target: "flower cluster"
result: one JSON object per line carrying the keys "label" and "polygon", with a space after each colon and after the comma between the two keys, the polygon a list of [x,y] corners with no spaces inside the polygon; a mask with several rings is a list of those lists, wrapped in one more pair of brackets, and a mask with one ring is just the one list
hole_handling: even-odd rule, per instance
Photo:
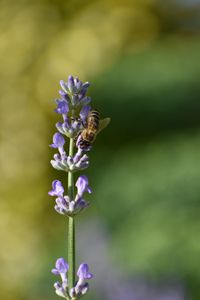
{"label": "flower cluster", "polygon": [[50,147],[55,148],[57,148],[59,153],[54,154],[54,159],[50,161],[52,165],[55,169],[60,170],[62,170],[67,172],[69,171],[73,172],[85,169],[89,166],[89,159],[87,155],[83,153],[83,149],[78,149],[77,153],[73,156],[67,155],[64,149],[65,140],[63,136],[59,133],[55,133],[53,137],[53,144],[50,145]]}
{"label": "flower cluster", "polygon": [[[63,122],[57,122],[56,127],[59,132],[56,132],[53,137],[53,142],[49,147],[57,148],[59,153],[56,153],[53,160],[51,160],[51,163],[54,168],[58,170],[62,170],[66,172],[70,171],[73,172],[77,171],[82,170],[88,167],[89,163],[89,158],[84,152],[91,150],[91,146],[84,149],[79,146],[80,135],[78,138],[79,133],[83,130],[86,123],[86,120],[91,108],[88,104],[92,99],[86,95],[89,84],[88,82],[83,83],[76,77],[69,76],[67,83],[62,80],[61,79],[60,84],[62,89],[59,92],[60,98],[55,100],[57,107],[55,110],[56,113],[61,114],[63,118]],[[77,153],[73,156],[67,155],[64,149],[65,141],[63,135],[69,138],[77,139],[76,145],[78,149]]]}
{"label": "flower cluster", "polygon": [[77,77],[74,78],[70,75],[67,82],[62,81],[61,79],[60,84],[62,89],[59,92],[60,98],[55,100],[57,105],[55,112],[59,114],[62,114],[63,118],[63,122],[59,122],[55,125],[60,133],[65,135],[68,137],[72,138],[76,137],[77,133],[82,129],[85,122],[88,114],[90,110],[90,106],[88,105],[92,99],[90,97],[86,96],[87,90],[89,86],[89,82],[82,83]]}
{"label": "flower cluster", "polygon": [[[79,176],[75,184],[77,191],[74,197],[74,193],[73,181],[72,177],[74,172],[82,170],[89,166],[89,159],[85,152],[90,150],[92,146],[81,148],[79,143],[80,137],[79,135],[86,125],[86,120],[91,109],[89,105],[91,99],[86,95],[89,84],[88,82],[82,83],[76,76],[76,79],[69,75],[68,82],[60,81],[61,89],[59,92],[60,98],[55,100],[57,105],[55,112],[60,115],[62,115],[63,120],[56,124],[57,131],[53,136],[53,142],[49,147],[57,149],[58,153],[54,154],[51,164],[55,169],[68,172],[68,195],[65,195],[65,191],[61,181],[55,179],[52,183],[52,189],[49,193],[50,196],[55,196],[56,200],[55,209],[58,213],[69,217],[69,221],[74,221],[74,216],[88,206],[89,204],[83,197],[84,193],[91,193],[91,189],[89,185],[87,177],[84,175]],[[87,279],[91,279],[93,276],[89,271],[88,265],[84,263],[79,266],[77,273],[78,281],[74,283],[70,279],[75,272],[74,267],[69,269],[68,263],[62,257],[56,260],[56,268],[52,269],[53,274],[62,276],[61,277],[62,282],[56,282],[54,285],[57,295],[70,300],[78,299],[88,291],[88,284]],[[70,138],[69,151],[68,155],[64,149],[65,145],[65,137]],[[77,150],[75,154],[73,154],[73,149],[75,140],[79,141],[76,144]],[[73,243],[72,233],[71,229],[69,229],[68,235]],[[73,265],[72,261],[68,256],[70,266]],[[71,178],[71,182],[69,184],[69,178]],[[68,250],[68,252],[73,250]]]}
{"label": "flower cluster", "polygon": [[70,299],[68,298],[77,299],[79,298],[87,292],[89,286],[87,281],[86,280],[93,278],[93,274],[89,272],[89,268],[87,264],[83,263],[79,266],[77,273],[78,278],[79,278],[77,282],[76,280],[75,286],[70,289],[69,289],[67,277],[67,273],[69,269],[69,265],[68,264],[65,260],[64,258],[61,258],[57,259],[56,264],[54,269],[52,269],[52,273],[55,275],[60,275],[62,283],[58,282],[57,281],[54,285],[56,292],[56,294],[64,298]]}
{"label": "flower cluster", "polygon": [[77,193],[74,199],[70,199],[70,197],[68,196],[63,196],[64,192],[64,189],[61,182],[58,180],[54,180],[52,184],[52,189],[48,194],[51,196],[57,196],[56,201],[55,210],[59,213],[65,215],[71,216],[75,215],[89,205],[89,202],[88,202],[83,199],[83,194],[86,192],[90,193],[92,192],[90,186],[89,188],[88,180],[86,176],[82,175],[76,180]]}

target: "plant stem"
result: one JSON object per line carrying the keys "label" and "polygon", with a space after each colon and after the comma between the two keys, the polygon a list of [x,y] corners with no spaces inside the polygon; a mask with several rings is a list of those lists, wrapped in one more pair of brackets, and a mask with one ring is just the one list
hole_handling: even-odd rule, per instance
{"label": "plant stem", "polygon": [[[75,278],[75,221],[73,216],[69,216],[68,227],[68,262],[69,264],[68,279],[69,288],[70,290],[73,286],[74,288]],[[74,198],[74,182],[73,173],[69,171],[68,174],[68,193],[70,200],[73,200]],[[73,152],[74,144],[73,138],[70,138],[69,149],[69,156],[73,156]]]}

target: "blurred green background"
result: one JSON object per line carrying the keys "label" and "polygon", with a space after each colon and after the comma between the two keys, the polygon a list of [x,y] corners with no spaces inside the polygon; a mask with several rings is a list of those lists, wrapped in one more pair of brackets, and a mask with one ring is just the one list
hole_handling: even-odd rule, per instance
{"label": "blurred green background", "polygon": [[90,155],[91,165],[85,172],[89,177],[93,193],[89,198],[92,205],[87,211],[79,216],[77,222],[77,263],[87,261],[96,278],[91,283],[91,291],[84,299],[129,300],[200,300],[200,170],[199,166],[200,156],[200,83],[200,1],[190,0],[132,0],[74,1],[54,0],[17,1],[1,0],[0,5],[0,39],[1,75],[0,88],[1,92],[0,111],[1,124],[0,135],[0,161],[1,171],[0,192],[1,196],[0,209],[1,246],[0,251],[0,300],[57,300],[52,284],[56,280],[50,272],[57,257],[66,256],[66,219],[54,212],[54,200],[47,195],[53,179],[65,180],[65,174],[52,169],[49,162],[54,152],[49,147],[59,116],[52,111],[55,107],[54,98],[58,97],[59,80],[66,80],[69,74],[91,82],[90,94],[93,100],[93,107],[98,108],[103,116],[110,116],[113,122],[97,139]]}

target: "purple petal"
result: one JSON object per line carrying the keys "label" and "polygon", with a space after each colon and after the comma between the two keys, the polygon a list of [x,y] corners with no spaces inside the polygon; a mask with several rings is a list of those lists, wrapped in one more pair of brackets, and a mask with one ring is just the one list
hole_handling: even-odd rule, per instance
{"label": "purple petal", "polygon": [[82,86],[84,89],[89,89],[87,88],[91,85],[90,84],[89,82],[85,82]]}
{"label": "purple petal", "polygon": [[66,94],[67,93],[62,90],[59,90],[59,94],[63,97],[65,97]]}
{"label": "purple petal", "polygon": [[71,92],[75,91],[74,90],[74,79],[72,75],[71,74],[68,78],[68,80],[67,84],[68,88],[70,91]]}
{"label": "purple petal", "polygon": [[82,197],[83,193],[87,192],[90,193],[92,192],[91,189],[88,184],[88,179],[85,175],[81,175],[81,177],[80,175],[76,182],[76,186],[78,191],[77,192],[80,197]]}
{"label": "purple petal", "polygon": [[67,104],[70,100],[69,95],[67,94],[68,93],[62,90],[59,90],[59,94],[60,94],[62,99],[67,101]]}
{"label": "purple petal", "polygon": [[65,214],[65,210],[61,208],[57,205],[55,205],[54,208],[56,211],[57,212],[60,214],[64,215]]}
{"label": "purple petal", "polygon": [[65,199],[61,197],[57,197],[59,198],[56,198],[56,202],[57,206],[61,211],[62,209],[62,211],[67,209],[67,203]]}
{"label": "purple petal", "polygon": [[94,275],[92,273],[88,272],[85,278],[88,279],[90,279],[94,277]]}
{"label": "purple petal", "polygon": [[56,269],[57,269],[59,273],[67,273],[69,268],[68,264],[65,260],[64,258],[59,258],[58,260],[57,258],[56,265]]}
{"label": "purple petal", "polygon": [[58,180],[54,180],[52,183],[52,190],[48,193],[51,197],[52,196],[62,197],[64,192],[64,189],[62,185],[61,181]]}
{"label": "purple petal", "polygon": [[85,122],[85,120],[86,120],[89,113],[91,109],[92,108],[88,105],[85,106],[84,105],[80,112],[80,116],[83,122]]}
{"label": "purple petal", "polygon": [[89,266],[87,264],[83,263],[79,266],[77,273],[77,276],[81,278],[85,278],[85,276],[89,270]]}
{"label": "purple petal", "polygon": [[77,91],[81,91],[80,90],[82,87],[82,83],[83,85],[82,81],[80,81],[78,77],[75,77],[74,80],[74,84]]}
{"label": "purple petal", "polygon": [[60,275],[60,274],[58,270],[54,268],[54,269],[51,270],[51,272],[55,275]]}
{"label": "purple petal", "polygon": [[68,113],[69,109],[67,101],[64,99],[59,99],[55,102],[57,102],[57,108],[55,110],[56,113],[60,114],[64,114]]}
{"label": "purple petal", "polygon": [[82,279],[89,279],[93,278],[93,274],[91,273],[89,273],[89,267],[86,263],[82,263],[79,267],[78,271],[77,272],[78,277]]}
{"label": "purple petal", "polygon": [[60,85],[62,89],[66,92],[67,92],[67,84],[62,80],[60,80]]}
{"label": "purple petal", "polygon": [[75,200],[76,206],[77,208],[82,209],[88,206],[89,206],[89,202],[86,202],[83,198],[79,198]]}
{"label": "purple petal", "polygon": [[63,136],[59,133],[55,133],[53,137],[53,144],[50,145],[50,147],[55,148],[62,148],[64,146],[65,142],[65,140]]}
{"label": "purple petal", "polygon": [[[78,150],[74,157],[73,161],[75,162],[73,163],[77,163],[80,159],[83,151],[81,150],[83,149],[78,148]],[[80,138],[80,137],[79,136],[79,138]]]}

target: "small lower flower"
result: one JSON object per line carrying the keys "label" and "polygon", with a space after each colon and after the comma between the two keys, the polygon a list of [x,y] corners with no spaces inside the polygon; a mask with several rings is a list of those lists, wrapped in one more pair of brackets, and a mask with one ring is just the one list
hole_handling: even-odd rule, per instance
{"label": "small lower flower", "polygon": [[56,260],[55,268],[51,270],[54,275],[60,275],[61,277],[62,283],[58,282],[57,281],[54,285],[56,292],[56,294],[64,298],[68,297],[68,287],[67,274],[69,267],[68,263],[66,262],[64,258],[60,258]]}
{"label": "small lower flower", "polygon": [[59,296],[60,296],[64,298],[68,297],[68,294],[67,294],[65,289],[62,284],[58,283],[60,282],[55,282],[54,286],[56,294]]}
{"label": "small lower flower", "polygon": [[78,196],[81,197],[82,197],[85,192],[91,193],[92,191],[90,187],[89,186],[88,178],[84,175],[83,175],[79,176],[79,177],[76,182],[77,192]]}
{"label": "small lower flower", "polygon": [[66,155],[65,151],[59,154],[58,153],[54,155],[54,160],[51,160],[51,163],[54,168],[58,170],[62,170],[67,172],[69,171],[74,172],[85,169],[89,166],[89,159],[87,155],[85,154],[79,149],[75,155],[73,157],[69,156]]}
{"label": "small lower flower", "polygon": [[56,202],[55,209],[58,213],[65,215],[71,216],[75,215],[88,206],[89,206],[89,202],[85,201],[84,199],[80,198],[79,199],[74,201],[75,200],[70,201],[68,196],[64,196],[63,198],[61,197],[56,198]]}
{"label": "small lower flower", "polygon": [[49,146],[52,148],[57,148],[60,154],[61,155],[65,153],[64,148],[65,140],[64,138],[60,133],[56,132],[53,136],[53,143]]}
{"label": "small lower flower", "polygon": [[89,272],[89,267],[86,263],[82,263],[79,267],[77,273],[77,277],[78,275],[79,279],[76,283],[75,287],[72,288],[69,293],[72,298],[79,298],[84,295],[85,295],[89,288],[89,285],[87,281],[86,283],[86,280],[91,279],[95,276],[93,274]]}
{"label": "small lower flower", "polygon": [[[89,206],[89,202],[85,201],[82,197],[84,192],[86,192],[91,193],[91,189],[88,185],[88,181],[87,177],[82,175],[78,178],[76,183],[77,189],[77,193],[74,199],[70,199],[69,196],[64,196],[64,189],[62,183],[58,180],[54,180],[52,183],[52,189],[48,194],[51,196],[56,196],[56,203],[55,207],[54,207],[57,212],[63,215],[66,215],[71,216],[75,215],[81,211],[85,208]],[[81,188],[81,193],[80,191]]]}
{"label": "small lower flower", "polygon": [[69,290],[67,279],[67,275],[69,267],[67,262],[66,262],[64,258],[58,258],[56,262],[56,266],[53,270],[52,268],[52,273],[55,275],[60,275],[61,277],[61,283],[59,282],[55,282],[54,286],[56,291],[56,294],[64,298],[74,299],[78,299],[82,296],[85,295],[88,290],[89,286],[88,282],[86,280],[92,279],[94,277],[92,273],[89,272],[89,267],[86,263],[82,263],[79,267],[77,273],[77,275],[79,278],[74,287]]}
{"label": "small lower flower", "polygon": [[52,196],[63,197],[64,189],[61,182],[58,180],[54,180],[52,183],[52,190],[47,193]]}

